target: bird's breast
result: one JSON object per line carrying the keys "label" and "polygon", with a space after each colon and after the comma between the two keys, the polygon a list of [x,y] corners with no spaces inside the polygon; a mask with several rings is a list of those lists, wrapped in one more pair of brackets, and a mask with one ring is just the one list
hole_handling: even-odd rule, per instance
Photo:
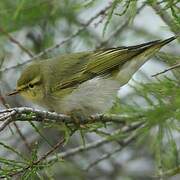
{"label": "bird's breast", "polygon": [[[71,91],[68,95],[68,92],[63,98],[56,94],[54,94],[51,98],[51,104],[53,108],[53,110],[59,113],[68,113],[75,110],[80,110],[84,112],[84,114],[90,115],[98,113],[103,113],[110,109],[112,106],[116,97],[117,92],[119,89],[119,84],[117,81],[109,79],[99,78],[95,78],[90,80],[89,80],[81,84]],[[61,93],[63,92],[58,92]]]}

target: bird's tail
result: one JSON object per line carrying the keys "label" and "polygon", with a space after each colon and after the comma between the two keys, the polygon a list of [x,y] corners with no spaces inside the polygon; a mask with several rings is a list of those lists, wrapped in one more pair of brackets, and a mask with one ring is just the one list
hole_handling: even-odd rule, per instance
{"label": "bird's tail", "polygon": [[180,35],[176,35],[174,36],[164,40],[162,40],[160,44],[163,46],[178,38],[179,36],[180,38]]}

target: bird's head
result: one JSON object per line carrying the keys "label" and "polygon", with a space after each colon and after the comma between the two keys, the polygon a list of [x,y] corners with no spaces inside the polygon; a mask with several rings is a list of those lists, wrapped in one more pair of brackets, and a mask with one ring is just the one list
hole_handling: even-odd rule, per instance
{"label": "bird's head", "polygon": [[19,94],[30,100],[34,101],[38,101],[38,100],[43,98],[43,91],[44,93],[43,83],[42,83],[43,81],[41,72],[41,68],[39,63],[35,63],[30,65],[26,68],[24,70],[21,74],[20,77],[17,82],[16,89],[12,92],[8,94],[8,96],[15,95],[15,94]]}

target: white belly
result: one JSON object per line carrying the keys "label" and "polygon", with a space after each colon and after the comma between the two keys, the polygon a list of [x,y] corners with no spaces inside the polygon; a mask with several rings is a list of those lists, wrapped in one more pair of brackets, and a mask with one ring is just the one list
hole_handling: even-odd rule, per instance
{"label": "white belly", "polygon": [[61,106],[57,108],[63,113],[71,112],[72,111],[76,110],[80,110],[87,115],[90,115],[98,113],[103,113],[107,111],[112,107],[114,102],[116,98],[117,92],[118,91],[120,86],[118,81],[107,79],[100,78],[96,78],[94,79],[93,79],[83,83],[69,95],[62,99],[59,105]]}

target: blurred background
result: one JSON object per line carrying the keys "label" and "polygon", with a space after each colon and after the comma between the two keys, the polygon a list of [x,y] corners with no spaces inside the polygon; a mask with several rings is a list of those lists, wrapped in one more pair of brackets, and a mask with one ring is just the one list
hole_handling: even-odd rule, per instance
{"label": "blurred background", "polygon": [[[8,107],[19,107],[23,106],[41,108],[26,101],[21,96],[6,97],[5,94],[11,91],[15,88],[17,80],[21,72],[27,64],[38,59],[53,57],[60,54],[98,49],[103,48],[134,45],[158,39],[164,39],[179,33],[180,31],[180,4],[178,0],[104,0],[38,0],[34,1],[30,0],[0,0],[0,94],[3,98],[4,103],[0,103],[0,110],[4,109]],[[121,180],[126,180],[135,179],[139,180],[156,179],[167,179],[176,180],[180,179],[179,170],[171,173],[164,177],[160,176],[179,167],[179,159],[180,136],[179,132],[180,106],[180,71],[178,68],[156,77],[151,76],[167,68],[180,62],[180,45],[178,39],[169,44],[165,47],[145,64],[133,77],[129,84],[121,88],[117,95],[117,102],[108,114],[118,114],[131,115],[131,119],[126,123],[139,122],[143,118],[136,118],[142,114],[148,124],[139,137],[123,148],[118,150],[120,145],[114,139],[112,142],[97,146],[88,151],[80,152],[63,159],[59,158],[57,161],[43,167],[32,168],[10,178],[15,179],[65,179],[69,180],[73,179]],[[123,127],[122,123],[96,123],[85,128],[80,128],[70,137],[68,128],[64,125],[26,122],[17,121],[16,123],[12,123],[0,132],[0,177],[12,171],[20,171],[26,164],[17,167],[17,162],[22,160],[21,156],[25,156],[28,162],[33,161],[34,158],[41,157],[57,143],[60,137],[66,136],[66,143],[63,147],[59,147],[52,155],[53,159],[57,153],[67,152],[77,147],[82,147],[87,148],[87,144],[99,141],[103,138],[107,137],[114,131]],[[123,139],[130,135],[121,133],[118,137]]]}

